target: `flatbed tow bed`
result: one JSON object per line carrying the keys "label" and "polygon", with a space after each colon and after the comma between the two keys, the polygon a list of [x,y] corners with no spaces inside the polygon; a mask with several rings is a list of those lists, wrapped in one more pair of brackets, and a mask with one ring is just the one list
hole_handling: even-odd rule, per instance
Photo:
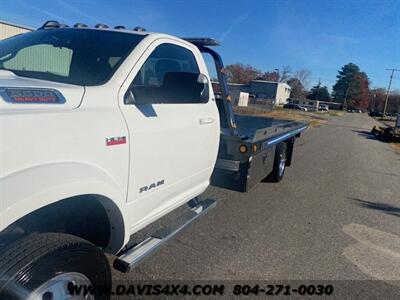
{"label": "flatbed tow bed", "polygon": [[[286,158],[285,165],[290,167],[295,139],[308,127],[307,123],[252,116],[235,115],[239,136],[221,135],[220,147],[217,161],[211,181],[212,185],[226,188],[241,192],[247,192],[259,182],[266,178],[272,172],[274,160],[276,152],[276,145],[280,143],[286,143]],[[240,149],[246,150],[241,152]]]}
{"label": "flatbed tow bed", "polygon": [[211,55],[214,60],[220,89],[220,94],[215,96],[220,116],[221,124],[221,129],[220,144],[218,156],[214,171],[211,178],[211,185],[225,188],[241,192],[247,192],[259,182],[264,179],[268,178],[274,168],[275,158],[278,155],[276,146],[281,143],[285,144],[285,152],[283,165],[283,172],[285,166],[290,166],[292,157],[295,139],[299,137],[301,133],[308,128],[308,123],[253,116],[241,115],[235,115],[233,110],[227,82],[227,78],[222,60],[218,53],[208,46],[218,46],[219,44],[216,40],[208,38],[184,38],[188,41],[197,46],[202,53]]}

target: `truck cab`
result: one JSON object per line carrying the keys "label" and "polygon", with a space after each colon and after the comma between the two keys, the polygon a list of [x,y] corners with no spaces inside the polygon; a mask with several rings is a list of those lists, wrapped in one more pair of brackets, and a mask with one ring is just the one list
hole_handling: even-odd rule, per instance
{"label": "truck cab", "polygon": [[[188,201],[206,189],[215,164],[219,140],[219,117],[207,69],[198,48],[189,42],[163,34],[152,34],[130,31],[81,28],[44,28],[38,31],[4,41],[0,82],[4,97],[0,104],[3,111],[2,121],[2,134],[6,140],[10,136],[10,141],[4,148],[1,174],[9,187],[8,180],[28,170],[39,177],[52,176],[46,172],[56,172],[60,168],[47,201],[34,199],[28,206],[25,193],[34,198],[43,191],[41,187],[29,189],[25,187],[20,199],[11,191],[12,195],[3,198],[3,208],[9,212],[2,219],[5,226],[32,210],[74,195],[75,187],[64,174],[65,164],[70,165],[70,172],[82,173],[84,168],[103,176],[108,186],[114,184],[113,194],[119,194],[117,200],[112,199],[125,214],[124,222],[128,238],[131,233],[174,208]],[[54,91],[64,101],[42,102],[18,98],[18,93],[39,93],[40,89]],[[64,60],[62,66],[53,66],[56,58]],[[26,55],[35,55],[35,62],[28,63]],[[29,139],[11,139],[14,135],[23,136],[29,135]],[[88,185],[82,193],[93,194]],[[44,144],[39,152],[37,144],[40,140]],[[121,48],[125,48],[127,53],[119,53]],[[29,155],[22,154],[31,147]],[[64,196],[57,195],[58,188]],[[45,55],[52,63],[45,62]],[[112,64],[120,66],[113,70]],[[119,49],[113,50],[117,42]],[[18,49],[16,53],[12,52],[14,47]],[[101,181],[96,188],[101,188]]]}
{"label": "truck cab", "polygon": [[219,141],[219,117],[207,69],[200,52],[193,44],[172,37],[154,35],[145,38],[146,50],[138,57],[133,57],[132,69],[119,90],[119,106],[124,116],[129,132],[130,176],[127,199],[134,230],[149,218],[153,219],[171,209],[188,201],[206,189],[215,164]]}

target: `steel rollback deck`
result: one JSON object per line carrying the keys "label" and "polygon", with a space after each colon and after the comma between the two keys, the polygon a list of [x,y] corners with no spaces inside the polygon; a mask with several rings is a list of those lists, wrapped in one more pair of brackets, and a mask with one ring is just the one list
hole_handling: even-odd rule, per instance
{"label": "steel rollback deck", "polygon": [[222,59],[219,54],[207,46],[218,46],[219,42],[213,39],[209,38],[185,38],[183,39],[195,45],[199,48],[200,52],[208,54],[212,57],[214,61],[221,94],[217,101],[218,108],[220,115],[221,129],[224,134],[233,135],[238,135],[237,127],[229,93],[227,81],[227,77],[224,70],[224,65]]}
{"label": "steel rollback deck", "polygon": [[287,165],[290,165],[291,161],[294,143],[295,139],[308,127],[307,123],[252,116],[238,115],[235,116],[232,105],[232,101],[229,92],[227,77],[222,59],[218,53],[208,46],[218,46],[219,42],[213,39],[207,38],[183,38],[187,41],[197,46],[201,52],[211,55],[214,61],[220,90],[220,96],[216,100],[220,116],[221,130],[220,143],[218,157],[214,171],[211,180],[212,185],[242,192],[246,192],[264,178],[272,171],[276,144],[284,142],[287,146]]}

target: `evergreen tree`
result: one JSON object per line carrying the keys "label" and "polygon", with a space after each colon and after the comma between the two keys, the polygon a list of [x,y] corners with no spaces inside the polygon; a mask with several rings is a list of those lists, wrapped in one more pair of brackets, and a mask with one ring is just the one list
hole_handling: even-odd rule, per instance
{"label": "evergreen tree", "polygon": [[318,83],[318,84],[313,87],[312,88],[308,96],[308,99],[314,100],[329,101],[331,100],[331,98],[327,87],[325,86],[321,86],[321,82]]}
{"label": "evergreen tree", "polygon": [[336,102],[340,102],[344,103],[348,107],[364,107],[367,100],[369,96],[369,81],[366,73],[360,71],[359,67],[353,63],[348,64],[344,65],[337,76],[337,81],[333,88],[333,97]]}

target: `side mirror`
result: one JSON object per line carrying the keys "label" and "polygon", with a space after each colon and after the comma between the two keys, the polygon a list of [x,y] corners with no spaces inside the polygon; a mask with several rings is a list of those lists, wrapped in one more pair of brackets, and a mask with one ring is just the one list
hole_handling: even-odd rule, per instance
{"label": "side mirror", "polygon": [[180,72],[167,72],[164,77],[163,84],[160,86],[139,86],[131,85],[124,97],[124,103],[128,105],[152,104],[161,103],[169,104],[176,103],[205,103],[209,101],[210,94],[209,87],[209,81],[206,75],[200,73]]}
{"label": "side mirror", "polygon": [[203,86],[203,88],[200,93],[200,99],[202,103],[208,102],[209,98],[209,82],[207,76],[204,76],[206,75],[200,73],[198,76],[197,81],[197,83]]}
{"label": "side mirror", "polygon": [[131,105],[136,103],[134,94],[133,93],[131,88],[129,88],[124,97],[124,104]]}

